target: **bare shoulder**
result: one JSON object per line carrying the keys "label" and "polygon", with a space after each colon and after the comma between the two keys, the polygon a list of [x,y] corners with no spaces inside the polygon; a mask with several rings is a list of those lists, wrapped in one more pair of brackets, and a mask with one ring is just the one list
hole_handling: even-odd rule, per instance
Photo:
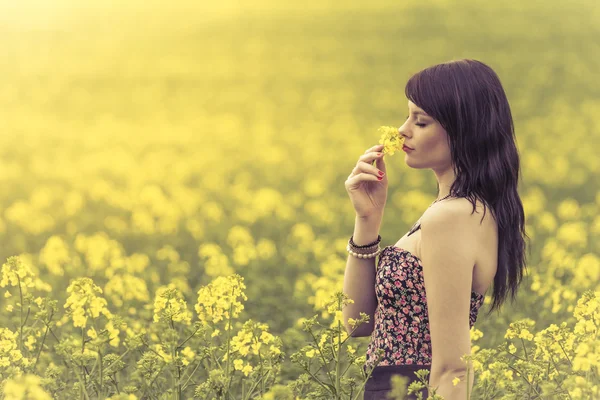
{"label": "bare shoulder", "polygon": [[422,239],[419,246],[422,258],[429,258],[427,242],[436,243],[435,251],[446,250],[445,257],[449,257],[453,253],[462,253],[464,257],[463,264],[474,266],[472,290],[485,294],[491,284],[497,269],[498,235],[498,227],[490,207],[486,207],[485,217],[483,203],[477,200],[475,213],[472,204],[467,198],[457,198],[436,203],[424,213],[422,223]]}
{"label": "bare shoulder", "polygon": [[[423,217],[423,222],[436,225],[447,223],[459,224],[453,228],[459,228],[478,231],[481,224],[484,212],[484,204],[480,201],[476,199],[475,208],[473,212],[473,204],[466,198],[452,198],[436,203],[424,212]],[[491,216],[490,208],[485,209],[485,219],[488,220]]]}

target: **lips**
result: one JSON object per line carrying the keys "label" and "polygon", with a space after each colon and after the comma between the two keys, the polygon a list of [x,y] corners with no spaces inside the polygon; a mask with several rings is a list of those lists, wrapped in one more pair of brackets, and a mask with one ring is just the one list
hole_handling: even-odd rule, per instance
{"label": "lips", "polygon": [[403,147],[411,150],[415,150],[414,149],[408,146],[404,145],[403,146]]}

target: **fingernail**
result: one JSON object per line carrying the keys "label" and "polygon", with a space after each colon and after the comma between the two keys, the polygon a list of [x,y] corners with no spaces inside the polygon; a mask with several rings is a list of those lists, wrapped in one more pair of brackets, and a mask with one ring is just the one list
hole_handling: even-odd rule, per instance
{"label": "fingernail", "polygon": [[378,151],[377,156],[381,156],[383,154],[379,152]]}
{"label": "fingernail", "polygon": [[379,180],[382,180],[384,178],[380,176],[376,178]]}
{"label": "fingernail", "polygon": [[381,176],[385,175],[384,174],[384,172],[380,171],[377,173]]}

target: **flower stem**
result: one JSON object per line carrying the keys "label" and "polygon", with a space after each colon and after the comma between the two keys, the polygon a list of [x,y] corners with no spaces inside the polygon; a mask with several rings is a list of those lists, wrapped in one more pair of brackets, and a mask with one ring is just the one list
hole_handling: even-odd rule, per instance
{"label": "flower stem", "polygon": [[[337,333],[338,337],[337,350],[337,354],[334,354],[334,359],[336,363],[336,378],[335,385],[336,395],[336,399],[340,399],[340,369],[341,337],[341,330],[340,321],[338,318],[337,325]],[[341,299],[338,298],[338,310],[341,310]]]}
{"label": "flower stem", "polygon": [[200,360],[192,372],[191,372],[186,381],[183,385],[182,390],[185,390],[187,388],[187,384],[193,375],[200,365],[201,365],[202,361]]}
{"label": "flower stem", "polygon": [[46,338],[49,330],[49,326],[47,325],[46,324],[46,329],[44,333],[44,334],[40,347],[38,351],[34,365],[34,369],[37,364]]}
{"label": "flower stem", "polygon": [[562,350],[565,355],[565,356],[571,367],[572,367],[572,363],[565,350],[562,345],[559,341],[556,341],[556,343],[558,343]]}
{"label": "flower stem", "polygon": [[197,328],[194,332],[187,337],[183,342],[177,345],[177,349],[181,349],[185,343],[189,340],[197,333],[200,328]]}
{"label": "flower stem", "polygon": [[323,362],[325,369],[330,381],[333,381],[328,367],[327,366],[327,361],[325,358],[323,353],[322,352],[318,342],[313,332],[312,333],[312,329],[309,329],[309,333],[310,333],[313,339],[313,340],[317,346],[316,346],[323,361]]}
{"label": "flower stem", "polygon": [[[232,327],[231,326],[232,312],[233,304],[233,300],[230,304],[227,324],[228,328],[227,343],[227,350],[226,371],[227,387],[226,394],[229,394],[230,385],[231,383],[231,379],[229,374],[230,358],[230,351],[231,331]],[[232,289],[232,297],[234,293]]]}
{"label": "flower stem", "polygon": [[23,298],[21,284],[19,276],[17,274],[18,283],[19,287],[20,301],[20,338],[19,349],[22,354],[23,351],[23,325],[24,327],[23,320]]}

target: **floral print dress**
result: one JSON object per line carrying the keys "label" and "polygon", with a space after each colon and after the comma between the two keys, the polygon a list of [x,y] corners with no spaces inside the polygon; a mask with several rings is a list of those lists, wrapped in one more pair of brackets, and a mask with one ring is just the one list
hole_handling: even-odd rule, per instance
{"label": "floral print dress", "polygon": [[[376,275],[375,291],[378,302],[374,317],[374,327],[367,350],[364,369],[378,366],[401,365],[431,365],[431,342],[423,275],[421,260],[406,250],[393,246],[387,246],[380,253]],[[471,328],[476,320],[478,311],[483,303],[484,296],[472,290],[469,322]],[[375,365],[377,358],[376,349],[382,349],[384,353],[383,358]]]}

